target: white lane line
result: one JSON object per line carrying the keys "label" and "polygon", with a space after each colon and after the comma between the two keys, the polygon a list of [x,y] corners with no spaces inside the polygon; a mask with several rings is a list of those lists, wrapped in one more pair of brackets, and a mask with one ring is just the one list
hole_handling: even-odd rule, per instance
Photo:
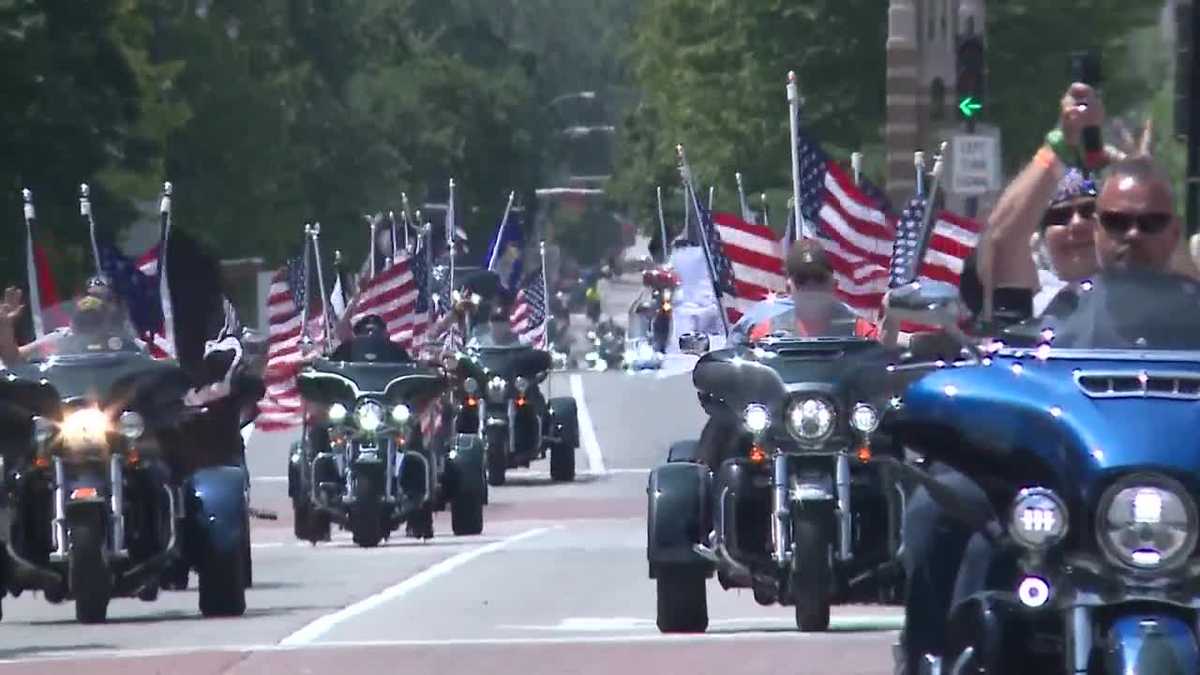
{"label": "white lane line", "polygon": [[289,478],[286,476],[258,476],[250,478],[254,482],[286,482]]}
{"label": "white lane line", "polygon": [[339,624],[401,597],[478,558],[500,550],[524,540],[544,534],[557,527],[532,529],[510,537],[448,558],[376,594],[333,613],[322,616],[280,641],[278,645],[285,646],[309,645]]}
{"label": "white lane line", "polygon": [[588,457],[590,472],[594,474],[602,474],[606,472],[600,446],[596,436],[594,425],[585,399],[581,375],[573,372],[570,376],[570,386],[572,395],[576,402],[581,444]]}

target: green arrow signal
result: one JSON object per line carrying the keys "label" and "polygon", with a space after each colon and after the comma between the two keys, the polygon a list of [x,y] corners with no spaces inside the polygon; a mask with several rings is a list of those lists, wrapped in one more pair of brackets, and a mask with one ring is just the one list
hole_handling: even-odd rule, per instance
{"label": "green arrow signal", "polygon": [[968,96],[961,100],[958,107],[963,116],[967,118],[973,117],[983,106],[972,97]]}

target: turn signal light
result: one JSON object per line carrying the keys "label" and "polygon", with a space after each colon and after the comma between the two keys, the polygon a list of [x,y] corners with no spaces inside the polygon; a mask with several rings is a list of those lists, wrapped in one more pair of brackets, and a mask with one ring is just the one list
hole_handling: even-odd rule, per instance
{"label": "turn signal light", "polygon": [[49,467],[50,463],[49,458],[44,456],[39,456],[35,458],[34,463],[35,466],[40,469],[45,469]]}
{"label": "turn signal light", "polygon": [[865,463],[869,462],[872,456],[871,450],[869,446],[863,446],[857,449],[856,454],[857,458],[861,463]]}
{"label": "turn signal light", "polygon": [[760,464],[766,461],[767,455],[764,449],[758,445],[753,445],[750,450],[749,457],[751,463]]}
{"label": "turn signal light", "polygon": [[670,312],[672,309],[672,305],[670,302],[666,302],[664,303],[663,304],[663,311]]}
{"label": "turn signal light", "polygon": [[522,396],[523,397],[518,397],[516,400],[516,405],[519,406],[524,406],[526,403],[526,398]]}
{"label": "turn signal light", "polygon": [[85,487],[73,489],[70,495],[71,500],[89,499],[96,498],[98,493],[96,488],[92,487]]}
{"label": "turn signal light", "polygon": [[474,397],[467,397],[466,402],[467,407],[475,407],[477,404],[477,399]]}
{"label": "turn signal light", "polygon": [[137,465],[140,461],[140,453],[136,450],[131,450],[127,452],[126,457],[127,463],[131,465]]}

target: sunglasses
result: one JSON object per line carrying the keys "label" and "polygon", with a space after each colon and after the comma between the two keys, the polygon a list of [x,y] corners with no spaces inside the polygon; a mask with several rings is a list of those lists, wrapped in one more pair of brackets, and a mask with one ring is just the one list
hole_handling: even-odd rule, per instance
{"label": "sunglasses", "polygon": [[1048,209],[1043,219],[1043,227],[1068,225],[1076,213],[1082,219],[1087,220],[1092,219],[1096,213],[1096,204],[1094,200],[1088,200],[1077,204],[1058,206]]}
{"label": "sunglasses", "polygon": [[1172,220],[1172,215],[1167,213],[1129,213],[1113,211],[1106,211],[1101,213],[1099,217],[1101,226],[1110,233],[1117,235],[1121,235],[1127,232],[1136,224],[1137,229],[1144,234],[1151,235],[1159,233],[1166,229]]}

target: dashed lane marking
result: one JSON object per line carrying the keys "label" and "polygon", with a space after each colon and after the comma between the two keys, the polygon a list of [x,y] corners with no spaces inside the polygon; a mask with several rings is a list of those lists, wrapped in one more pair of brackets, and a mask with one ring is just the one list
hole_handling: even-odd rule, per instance
{"label": "dashed lane marking", "polygon": [[606,473],[605,465],[591,416],[586,402],[581,375],[573,372],[570,377],[570,387],[572,395],[576,402],[581,444],[588,457],[590,472],[596,474]]}

